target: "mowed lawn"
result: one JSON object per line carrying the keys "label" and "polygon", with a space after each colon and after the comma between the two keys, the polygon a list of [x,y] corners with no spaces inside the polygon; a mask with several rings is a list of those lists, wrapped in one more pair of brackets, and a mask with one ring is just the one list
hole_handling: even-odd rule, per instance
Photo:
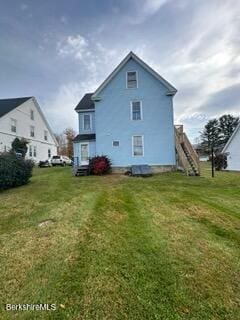
{"label": "mowed lawn", "polygon": [[[210,170],[205,168],[201,177],[187,177],[180,173],[166,173],[147,178],[133,178],[120,175],[114,175],[98,177],[72,177],[69,168],[35,169],[33,177],[28,185],[0,193],[0,319],[178,319],[227,319],[240,319],[240,173],[217,173],[213,180],[210,176]],[[4,311],[4,303],[56,303],[57,311],[46,311],[24,312]],[[42,226],[38,224],[47,219],[54,219],[51,223]]]}

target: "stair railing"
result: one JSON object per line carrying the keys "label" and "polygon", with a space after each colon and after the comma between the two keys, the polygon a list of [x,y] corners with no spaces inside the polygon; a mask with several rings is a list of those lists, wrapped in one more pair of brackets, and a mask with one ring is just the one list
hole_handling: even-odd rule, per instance
{"label": "stair railing", "polygon": [[179,159],[180,162],[183,168],[187,175],[189,175],[189,165],[188,160],[181,145],[181,141],[179,135],[178,129],[175,127],[174,126],[175,138],[175,146]]}
{"label": "stair railing", "polygon": [[184,145],[188,152],[190,156],[191,157],[195,167],[197,169],[199,176],[200,174],[200,163],[198,155],[194,149],[187,136],[184,132],[183,135],[183,141]]}

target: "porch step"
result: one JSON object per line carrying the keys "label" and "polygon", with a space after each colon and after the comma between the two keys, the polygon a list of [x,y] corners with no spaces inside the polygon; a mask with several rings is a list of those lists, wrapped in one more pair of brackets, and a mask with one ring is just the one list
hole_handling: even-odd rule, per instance
{"label": "porch step", "polygon": [[73,169],[73,175],[76,176],[85,176],[89,175],[89,166],[77,166],[76,168],[76,165]]}

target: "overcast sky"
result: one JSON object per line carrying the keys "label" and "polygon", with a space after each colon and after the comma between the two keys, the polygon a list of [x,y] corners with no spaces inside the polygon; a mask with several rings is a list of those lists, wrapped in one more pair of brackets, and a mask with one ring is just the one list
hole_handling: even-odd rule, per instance
{"label": "overcast sky", "polygon": [[27,0],[0,0],[0,98],[24,96],[32,96],[36,97],[54,131],[58,132],[70,125],[77,131],[77,115],[73,109],[85,92],[94,91],[112,70],[124,57],[131,50],[152,67],[177,88],[178,92],[174,99],[175,124],[183,123],[192,141],[197,137],[207,119],[225,113],[240,114],[240,1],[236,0],[86,0],[43,0],[39,1]]}

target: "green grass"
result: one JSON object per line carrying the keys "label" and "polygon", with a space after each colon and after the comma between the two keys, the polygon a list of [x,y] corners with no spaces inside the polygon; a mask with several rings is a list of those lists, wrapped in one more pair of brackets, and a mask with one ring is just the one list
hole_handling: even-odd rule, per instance
{"label": "green grass", "polygon": [[[240,319],[240,174],[224,172],[217,173],[213,180],[210,176],[210,169],[204,168],[202,177],[187,177],[179,173],[168,173],[154,176],[150,178],[133,178],[117,175],[98,177],[72,177],[68,168],[35,169],[33,177],[28,185],[0,193],[0,319],[164,319],[205,319]],[[17,312],[4,310],[4,303],[56,303],[57,311],[27,311]],[[39,222],[52,218],[55,222],[43,227],[39,227]]]}

